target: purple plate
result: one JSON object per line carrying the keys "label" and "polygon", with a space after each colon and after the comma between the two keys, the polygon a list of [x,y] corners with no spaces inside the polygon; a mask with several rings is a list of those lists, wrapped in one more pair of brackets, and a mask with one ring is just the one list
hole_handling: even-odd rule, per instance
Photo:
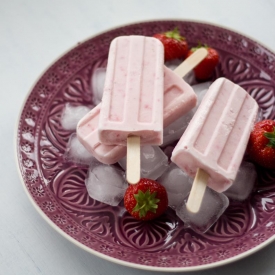
{"label": "purple plate", "polygon": [[258,168],[258,183],[250,198],[244,202],[232,202],[224,214],[207,234],[199,235],[188,229],[183,229],[183,224],[171,209],[154,222],[141,222],[135,220],[125,212],[123,205],[112,207],[89,198],[84,183],[87,167],[63,162],[63,156],[68,139],[72,132],[62,129],[60,122],[61,113],[65,104],[70,102],[76,105],[91,105],[93,94],[90,83],[92,74],[96,68],[105,66],[110,42],[113,38],[123,35],[151,35],[178,27],[185,36],[191,47],[199,41],[214,47],[220,52],[221,61],[212,79],[223,76],[242,86],[256,99],[263,112],[264,118],[275,119],[275,54],[260,44],[240,34],[220,27],[202,23],[183,21],[154,21],[128,25],[105,32],[79,44],[51,65],[38,80],[30,92],[24,104],[19,118],[16,145],[18,165],[23,184],[32,202],[45,219],[64,236],[82,248],[107,260],[137,268],[161,271],[185,271],[202,269],[222,265],[244,257],[260,249],[275,239],[275,171],[269,171]]}

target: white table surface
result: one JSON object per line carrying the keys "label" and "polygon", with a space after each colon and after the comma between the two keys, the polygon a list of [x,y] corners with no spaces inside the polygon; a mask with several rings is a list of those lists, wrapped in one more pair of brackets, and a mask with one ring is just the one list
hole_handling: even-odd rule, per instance
{"label": "white table surface", "polygon": [[[59,234],[43,219],[30,202],[23,188],[19,178],[15,162],[14,147],[14,137],[16,121],[22,104],[29,90],[38,77],[43,71],[48,66],[65,51],[74,46],[77,42],[113,27],[132,22],[153,19],[184,19],[206,21],[236,30],[260,42],[275,52],[275,0],[240,0],[220,1],[176,0],[172,1],[164,0],[83,0],[0,0],[0,80],[1,106],[0,110],[1,130],[0,140],[1,148],[0,167],[1,171],[0,212],[0,274],[29,274],[57,275],[66,274],[119,275],[130,274],[155,274],[155,272],[138,270],[108,262],[80,249]],[[240,261],[218,268],[192,273],[197,274],[257,274],[268,275],[275,274],[275,242],[260,251]]]}

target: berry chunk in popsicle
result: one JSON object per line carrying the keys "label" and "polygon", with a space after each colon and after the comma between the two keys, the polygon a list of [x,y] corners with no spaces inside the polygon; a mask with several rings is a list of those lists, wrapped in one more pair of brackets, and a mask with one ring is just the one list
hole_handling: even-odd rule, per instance
{"label": "berry chunk in popsicle", "polygon": [[210,87],[197,111],[188,126],[175,148],[172,154],[172,161],[175,163],[189,175],[195,178],[190,195],[187,202],[187,207],[191,212],[195,212],[199,211],[206,185],[218,192],[222,192],[228,189],[231,185],[235,178],[243,157],[258,111],[258,104],[245,90],[238,85],[225,78],[218,78]]}

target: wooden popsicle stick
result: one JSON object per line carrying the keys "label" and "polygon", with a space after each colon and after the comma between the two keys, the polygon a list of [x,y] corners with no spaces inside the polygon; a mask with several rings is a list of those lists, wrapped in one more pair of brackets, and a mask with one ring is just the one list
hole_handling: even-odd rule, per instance
{"label": "wooden popsicle stick", "polygon": [[207,55],[208,53],[207,49],[203,48],[199,48],[191,55],[182,62],[174,71],[178,76],[183,77],[199,64]]}
{"label": "wooden popsicle stick", "polygon": [[138,136],[129,136],[127,139],[127,150],[126,171],[126,177],[127,181],[131,184],[135,184],[139,182],[140,178],[140,137]]}
{"label": "wooden popsicle stick", "polygon": [[[206,189],[207,183],[209,176],[206,172],[200,169],[198,169],[188,198],[187,203],[186,205],[188,210],[193,213],[197,213],[199,211],[203,198]],[[206,57],[208,53],[207,49],[203,48],[200,48],[197,50],[191,55],[182,62],[174,71],[178,76],[183,77],[186,75],[193,69]]]}
{"label": "wooden popsicle stick", "polygon": [[209,178],[209,175],[203,170],[199,168],[197,171],[192,187],[186,205],[188,210],[193,213],[197,213],[199,211],[204,195],[207,186],[207,182]]}

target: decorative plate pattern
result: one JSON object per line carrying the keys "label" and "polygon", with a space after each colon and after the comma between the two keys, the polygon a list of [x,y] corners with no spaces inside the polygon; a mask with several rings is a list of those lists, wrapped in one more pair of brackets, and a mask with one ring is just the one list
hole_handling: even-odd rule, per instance
{"label": "decorative plate pattern", "polygon": [[83,248],[115,262],[145,269],[183,271],[222,264],[235,259],[258,247],[274,239],[275,229],[275,171],[269,171],[258,168],[258,183],[250,198],[244,202],[232,202],[224,214],[207,234],[199,235],[188,229],[184,229],[182,223],[171,209],[154,222],[141,222],[135,220],[125,212],[123,205],[112,207],[89,198],[84,183],[87,167],[65,162],[63,156],[71,131],[67,131],[62,128],[60,122],[61,113],[65,104],[69,102],[76,105],[91,105],[93,101],[93,93],[90,81],[95,68],[106,66],[109,45],[112,39],[117,36],[135,34],[150,36],[177,27],[185,35],[191,47],[200,41],[216,48],[220,53],[221,61],[213,79],[223,76],[242,86],[255,98],[262,109],[264,118],[275,119],[275,54],[271,52],[261,45],[237,33],[213,25],[184,21],[154,21],[134,24],[114,29],[81,43],[59,59],[42,75],[28,96],[19,119],[17,135],[17,155],[20,172],[25,186],[35,204],[46,214],[47,220],[59,227],[69,239],[73,239]]}

